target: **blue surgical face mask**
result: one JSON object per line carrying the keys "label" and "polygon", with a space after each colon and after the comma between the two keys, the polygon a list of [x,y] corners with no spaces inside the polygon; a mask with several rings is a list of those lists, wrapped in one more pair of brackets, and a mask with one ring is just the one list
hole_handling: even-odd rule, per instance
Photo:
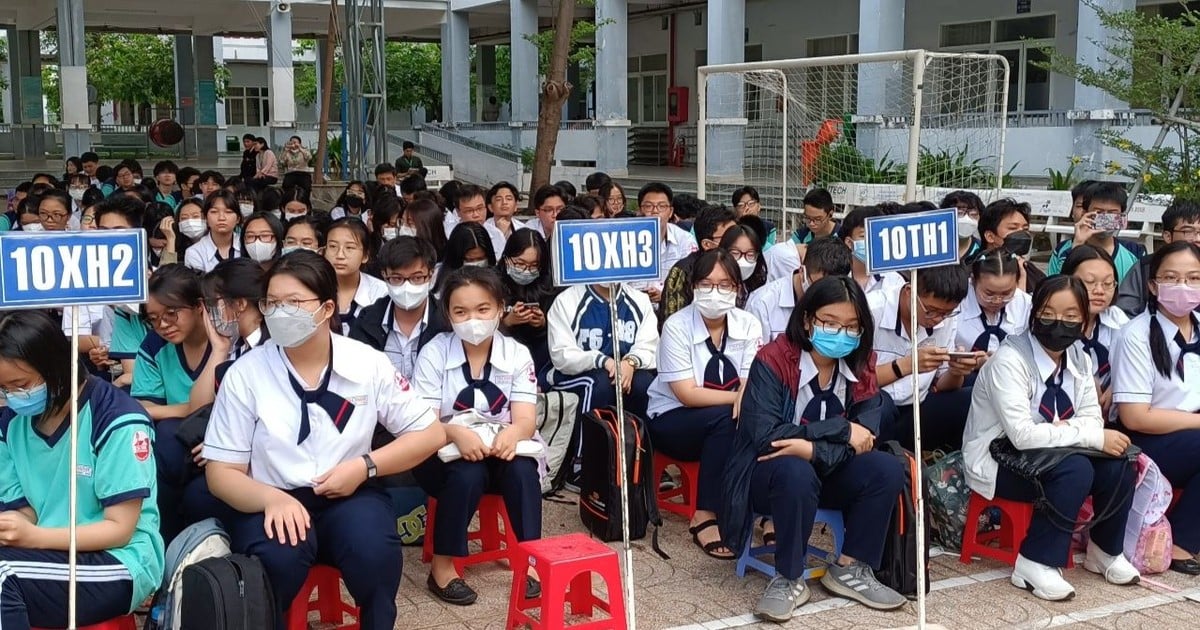
{"label": "blue surgical face mask", "polygon": [[836,359],[841,359],[849,355],[859,346],[859,339],[851,336],[844,330],[834,333],[827,332],[819,326],[814,326],[811,336],[811,340],[815,350],[825,357]]}
{"label": "blue surgical face mask", "polygon": [[16,415],[25,416],[34,416],[42,414],[46,410],[48,397],[46,384],[44,383],[27,390],[15,390],[7,392],[5,396],[7,405]]}
{"label": "blue surgical face mask", "polygon": [[868,258],[867,254],[866,241],[865,239],[857,239],[853,241],[853,256],[861,262],[866,263]]}

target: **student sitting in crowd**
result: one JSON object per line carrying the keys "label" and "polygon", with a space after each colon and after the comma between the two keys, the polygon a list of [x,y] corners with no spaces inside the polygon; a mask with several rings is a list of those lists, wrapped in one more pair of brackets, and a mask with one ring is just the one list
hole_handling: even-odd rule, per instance
{"label": "student sitting in crowd", "polygon": [[776,577],[769,583],[754,612],[760,617],[783,624],[812,596],[802,577],[807,565],[807,546],[818,507],[843,511],[846,528],[842,554],[829,568],[820,583],[830,592],[882,611],[902,607],[907,599],[877,581],[873,572],[880,568],[887,530],[905,474],[896,458],[872,449],[886,410],[874,376],[871,352],[874,322],[864,294],[858,284],[846,277],[826,277],[812,284],[799,300],[785,335],[766,345],[753,361],[741,405],[725,481],[724,500],[718,513],[723,540],[730,549],[741,550],[753,533],[752,516],[769,515],[774,523]]}
{"label": "student sitting in crowd", "polygon": [[506,294],[506,313],[501,322],[502,331],[526,347],[533,358],[540,385],[547,390],[546,374],[551,367],[546,316],[559,292],[554,285],[551,267],[551,257],[546,241],[533,230],[523,228],[514,232],[508,240],[501,259],[497,265]]}
{"label": "student sitting in crowd", "polygon": [[657,217],[660,224],[659,260],[660,275],[657,281],[638,285],[646,291],[652,303],[659,304],[663,287],[669,272],[679,260],[698,249],[695,238],[689,233],[673,223],[672,189],[664,183],[652,182],[643,186],[638,193],[637,200],[640,217]]}
{"label": "student sitting in crowd", "polygon": [[955,208],[957,213],[958,249],[960,261],[971,261],[982,249],[978,234],[978,222],[984,205],[981,199],[975,193],[960,190],[952,192],[944,197],[938,207],[942,209]]}
{"label": "student sitting in crowd", "polygon": [[496,252],[490,235],[480,223],[468,222],[456,225],[449,236],[442,265],[439,267],[434,284],[434,295],[441,295],[441,290],[451,273],[463,267],[476,267],[493,268],[496,264]]}
{"label": "student sitting in crowd", "polygon": [[832,236],[810,240],[803,265],[789,276],[770,281],[750,294],[746,302],[745,310],[758,319],[762,326],[764,345],[783,334],[796,304],[808,286],[826,276],[850,276],[853,256],[843,242]]}
{"label": "student sitting in crowd", "polygon": [[[559,213],[567,206],[566,198],[559,188],[547,185],[539,188],[533,195],[532,206],[535,210],[535,220],[528,222],[527,226],[535,231],[544,238],[547,242],[551,242],[555,222]],[[660,259],[660,265],[664,264]]]}
{"label": "student sitting in crowd", "polygon": [[[207,482],[213,494],[238,512],[225,524],[233,551],[258,557],[272,585],[278,630],[285,628],[286,611],[315,563],[337,567],[361,613],[362,628],[376,630],[393,627],[396,621],[396,594],[400,585],[402,554],[392,502],[384,491],[366,481],[411,469],[445,443],[445,434],[432,409],[399,385],[393,368],[385,356],[332,331],[338,308],[338,279],[330,263],[315,253],[296,251],[281,259],[267,274],[262,309],[271,339],[233,364],[222,381],[207,430],[203,452]],[[370,444],[378,423],[397,438],[385,447],[372,451]]]}
{"label": "student sitting in crowd", "polygon": [[164,569],[164,543],[159,533],[155,465],[151,443],[154,430],[144,410],[124,392],[81,371],[79,381],[71,381],[70,340],[62,334],[56,322],[43,312],[29,310],[0,313],[0,389],[7,405],[0,409],[0,571],[0,625],[6,628],[67,627],[70,532],[69,480],[71,473],[70,405],[72,392],[78,391],[78,467],[92,472],[78,479],[76,621],[80,626],[100,623],[133,611],[159,587]]}
{"label": "student sitting in crowd", "polygon": [[750,216],[739,219],[739,224],[728,229],[722,237],[719,247],[729,253],[736,262],[741,283],[737,297],[737,307],[744,307],[750,293],[759,289],[766,283],[767,272],[759,232],[742,222],[748,223],[752,220],[757,220],[757,217]]}
{"label": "student sitting in crowd", "polygon": [[906,282],[903,277],[895,273],[867,273],[866,234],[865,222],[867,218],[884,215],[880,207],[864,207],[855,209],[848,213],[842,221],[837,236],[851,252],[853,257],[852,276],[868,296],[877,291],[894,291]]}
{"label": "student sitting in crowd", "polygon": [[[497,332],[504,309],[505,294],[496,270],[466,267],[448,277],[441,302],[454,330],[434,338],[420,353],[413,387],[446,421],[465,412],[472,412],[474,420],[503,425],[486,444],[472,426],[450,422],[444,425],[448,439],[458,451],[458,459],[446,458],[442,450],[414,468],[414,476],[427,492],[438,499],[433,529],[434,551],[427,587],[437,598],[454,605],[470,605],[478,598],[454,568],[454,559],[467,556],[467,530],[484,492],[501,493],[517,541],[528,541],[541,537],[541,499],[540,476],[545,474],[544,456],[517,450],[531,439],[540,442],[536,429],[537,382],[531,353],[517,341]],[[526,578],[526,597],[539,597],[540,585],[531,577]]]}
{"label": "student sitting in crowd", "polygon": [[387,285],[379,278],[363,273],[362,268],[370,261],[372,253],[369,248],[371,240],[364,223],[353,218],[344,218],[334,222],[327,232],[324,256],[331,264],[337,275],[338,286],[337,292],[338,319],[341,325],[340,334],[348,334],[361,310],[388,295]]}
{"label": "student sitting in crowd", "polygon": [[957,326],[957,347],[966,350],[981,353],[980,358],[985,359],[1007,336],[1022,333],[1027,325],[1031,304],[1030,296],[1017,288],[1020,275],[1019,262],[1015,256],[1005,250],[983,251],[970,266],[971,285],[966,297],[961,303]]}
{"label": "student sitting in crowd", "polygon": [[[739,219],[751,216],[761,218],[762,207],[759,193],[754,187],[748,186],[736,188],[732,194],[732,205],[736,211]],[[774,245],[777,238],[776,228],[773,222],[764,220],[764,252],[770,249]]]}
{"label": "student sitting in crowd", "polygon": [[1032,248],[1033,237],[1029,230],[1030,222],[1030,209],[1028,203],[1019,203],[1011,199],[1000,199],[986,206],[979,219],[978,229],[984,250],[1005,249],[1018,257],[1021,267],[1021,277],[1017,286],[1031,296],[1038,284],[1046,276],[1028,257]]}
{"label": "student sitting in crowd", "polygon": [[293,251],[304,249],[322,254],[326,244],[326,234],[330,225],[330,219],[328,214],[323,212],[316,212],[290,220],[287,224],[281,255],[285,255]]}
{"label": "student sitting in crowd", "polygon": [[[1056,601],[1073,597],[1075,590],[1060,573],[1070,557],[1075,519],[1086,498],[1091,495],[1097,518],[1090,529],[1085,569],[1103,575],[1110,584],[1127,585],[1139,582],[1139,573],[1123,555],[1125,525],[1133,499],[1136,467],[1124,454],[1131,439],[1117,430],[1106,429],[1087,353],[1076,346],[1089,312],[1087,293],[1081,281],[1061,274],[1042,281],[1033,297],[1028,333],[1010,335],[983,367],[975,384],[963,442],[963,455],[968,486],[987,499],[995,497],[1024,502],[1046,502],[1033,515],[1010,578],[1013,585],[1028,590],[1041,599]],[[1061,447],[1078,447],[1095,451],[1095,455],[1068,454],[1032,482],[992,458],[993,441],[1002,438],[1016,451]]]}
{"label": "student sitting in crowd", "polygon": [[750,314],[736,307],[737,297],[743,282],[733,255],[718,247],[701,255],[692,269],[692,284],[695,300],[665,321],[657,354],[658,374],[649,389],[648,431],[658,450],[676,460],[700,462],[696,507],[689,530],[695,543],[708,555],[720,559],[733,559],[736,555],[722,544],[717,528],[716,515],[721,500],[722,482],[735,425],[734,406],[755,355],[761,345],[761,326]]}
{"label": "student sitting in crowd", "polygon": [[1111,353],[1117,338],[1129,320],[1122,310],[1112,305],[1115,292],[1117,270],[1111,258],[1102,250],[1085,245],[1072,249],[1063,266],[1062,273],[1079,279],[1087,290],[1088,310],[1080,340],[1075,344],[1089,354],[1099,400],[1104,418],[1109,419],[1115,417],[1112,401],[1112,390]]}
{"label": "student sitting in crowd", "polygon": [[727,230],[736,226],[736,215],[734,211],[724,206],[708,206],[699,212],[693,224],[693,229],[699,248],[680,259],[667,273],[660,302],[660,321],[664,321],[692,302],[692,270],[697,260],[703,253],[718,248]]}
{"label": "student sitting in crowd", "polygon": [[1156,463],[1163,474],[1182,495],[1168,515],[1174,540],[1171,569],[1185,574],[1200,575],[1200,487],[1200,385],[1200,322],[1195,311],[1200,305],[1200,246],[1181,240],[1160,248],[1152,256],[1149,267],[1150,278],[1147,310],[1131,321],[1118,338],[1113,354],[1113,401],[1117,406],[1121,424],[1129,433],[1131,439]]}
{"label": "student sitting in crowd", "polygon": [[520,198],[520,194],[515,185],[504,180],[493,185],[487,192],[485,200],[490,217],[484,221],[485,227],[495,228],[506,239],[511,238],[516,231],[524,227],[523,223],[514,219]]}
{"label": "student sitting in crowd", "polygon": [[209,231],[187,250],[184,260],[185,266],[203,273],[209,272],[221,261],[242,256],[241,246],[235,232],[241,222],[241,214],[235,197],[229,193],[215,192],[205,197],[203,209]]}
{"label": "student sitting in crowd", "polygon": [[[803,199],[803,213],[801,217],[801,225],[789,237],[790,244],[778,248],[770,247],[767,251],[766,259],[769,279],[775,279],[790,276],[792,272],[798,269],[803,259],[806,246],[815,238],[827,237],[841,232],[843,224],[833,218],[835,207],[830,193],[826,189],[817,188],[808,192]],[[754,201],[757,205],[757,195]]]}
{"label": "student sitting in crowd", "polygon": [[[1073,248],[1086,244],[1103,251],[1110,256],[1116,266],[1118,283],[1133,268],[1146,253],[1142,245],[1116,238],[1117,233],[1125,224],[1125,215],[1128,197],[1124,185],[1113,182],[1096,182],[1082,190],[1082,212],[1076,221],[1073,239],[1063,241],[1051,257],[1048,267],[1048,274],[1060,273],[1063,263]],[[1116,229],[1097,229],[1096,224],[1102,218],[1110,220]]]}
{"label": "student sitting in crowd", "polygon": [[[1165,246],[1176,242],[1200,243],[1200,206],[1197,202],[1185,199],[1175,199],[1164,212],[1161,218],[1162,231],[1161,236]],[[1145,310],[1148,297],[1149,273],[1149,265],[1152,257],[1146,255],[1121,279],[1115,304],[1132,319]]]}
{"label": "student sitting in crowd", "polygon": [[241,234],[242,248],[248,258],[260,264],[265,271],[281,254],[282,245],[285,237],[285,229],[281,221],[273,214],[262,212],[257,212],[246,218]]}

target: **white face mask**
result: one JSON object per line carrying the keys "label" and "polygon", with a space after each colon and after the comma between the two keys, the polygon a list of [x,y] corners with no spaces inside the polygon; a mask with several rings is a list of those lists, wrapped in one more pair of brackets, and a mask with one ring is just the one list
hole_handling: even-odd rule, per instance
{"label": "white face mask", "polygon": [[268,261],[275,255],[275,243],[268,243],[260,241],[256,241],[251,243],[247,243],[245,247],[247,255],[253,260],[260,263]]}
{"label": "white face mask", "polygon": [[301,345],[315,334],[320,326],[325,320],[318,322],[314,319],[315,313],[300,309],[290,312],[284,307],[278,307],[270,315],[265,315],[264,319],[271,339],[280,347],[291,348]]}
{"label": "white face mask", "polygon": [[143,178],[134,177],[133,180],[134,185],[141,185]]}
{"label": "white face mask", "polygon": [[197,239],[204,235],[207,231],[207,227],[204,221],[200,219],[187,219],[179,222],[179,229],[181,233],[191,239]]}
{"label": "white face mask", "polygon": [[239,203],[239,209],[244,218],[254,213],[254,203]]}
{"label": "white face mask", "polygon": [[417,236],[415,228],[410,226],[402,226],[398,228],[398,236],[406,236],[415,237]]}
{"label": "white face mask", "polygon": [[736,301],[737,295],[735,291],[724,292],[714,287],[710,289],[696,289],[694,293],[694,303],[702,316],[709,319],[717,319],[724,316],[736,307]]}
{"label": "white face mask", "polygon": [[432,283],[428,282],[421,284],[414,284],[408,280],[398,285],[388,285],[389,296],[395,305],[402,310],[409,311],[415,309],[423,304],[426,300],[430,292]]}
{"label": "white face mask", "polygon": [[393,227],[384,227],[382,230],[382,237],[385,241],[389,241],[395,239],[399,234],[398,228]]}
{"label": "white face mask", "polygon": [[21,229],[26,232],[41,232],[45,231],[44,226],[39,222],[35,222],[24,225]]}
{"label": "white face mask", "polygon": [[978,228],[978,221],[967,215],[958,216],[957,222],[958,238],[964,241],[970,239],[976,235]]}
{"label": "white face mask", "polygon": [[298,218],[305,217],[307,213],[302,212],[294,214],[290,213],[285,213],[284,218],[285,222],[290,222]]}
{"label": "white face mask", "polygon": [[742,259],[744,260],[737,260],[742,280],[744,281],[749,279],[756,269],[756,261],[749,261]]}
{"label": "white face mask", "polygon": [[473,319],[458,323],[453,323],[452,327],[456,335],[464,341],[472,345],[478,345],[492,336],[498,328],[499,318],[487,320]]}
{"label": "white face mask", "polygon": [[482,268],[488,266],[488,262],[485,258],[485,260],[473,261],[465,261],[463,264],[464,267],[477,267]]}
{"label": "white face mask", "polygon": [[77,202],[81,201],[87,188],[69,188],[68,192],[70,197]]}
{"label": "white face mask", "polygon": [[398,183],[394,185],[395,193],[397,198],[400,198],[402,195],[401,185]]}

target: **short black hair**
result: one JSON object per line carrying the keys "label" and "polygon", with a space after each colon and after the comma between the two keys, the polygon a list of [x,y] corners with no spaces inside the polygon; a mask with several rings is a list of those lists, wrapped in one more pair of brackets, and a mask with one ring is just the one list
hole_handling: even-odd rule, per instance
{"label": "short black hair", "polygon": [[693,226],[697,241],[713,238],[716,230],[722,224],[735,222],[737,218],[735,211],[725,206],[709,206],[697,213]]}
{"label": "short black hair", "polygon": [[180,263],[171,263],[160,267],[151,274],[148,283],[148,294],[154,297],[168,307],[192,308],[202,305],[204,301],[204,297],[201,286],[201,273]]}
{"label": "short black hair", "polygon": [[955,208],[960,204],[966,205],[969,208],[978,212],[983,210],[984,204],[979,196],[973,192],[962,190],[957,190],[945,195],[938,206],[943,209]]}
{"label": "short black hair", "polygon": [[639,207],[647,194],[657,193],[664,194],[670,203],[673,199],[673,192],[669,185],[662,182],[649,182],[641,187],[637,196],[637,200]]}
{"label": "short black hair", "polygon": [[816,188],[811,190],[804,196],[802,204],[805,206],[810,206],[824,210],[826,213],[831,214],[835,211],[835,206],[831,195],[828,190],[821,188]]}
{"label": "short black hair", "polygon": [[682,193],[674,196],[671,203],[675,215],[678,220],[696,220],[704,209],[711,207],[706,201],[688,193]]}
{"label": "short black hair", "polygon": [[424,178],[420,174],[414,173],[404,178],[400,181],[400,190],[402,195],[412,195],[418,192],[427,190],[427,186]]}
{"label": "short black hair", "polygon": [[753,201],[760,201],[760,195],[756,188],[749,186],[742,186],[735,189],[734,190],[731,196],[731,205],[736,207],[744,196],[750,196]]}
{"label": "short black hair", "polygon": [[475,184],[463,183],[458,188],[456,195],[455,206],[456,208],[462,201],[472,199],[476,197],[483,197],[486,203],[489,191]]}
{"label": "short black hair", "polygon": [[156,176],[164,172],[172,173],[178,175],[180,170],[178,166],[172,160],[163,160],[156,163],[153,170],[153,175]]}
{"label": "short black hair", "polygon": [[1099,182],[1085,189],[1082,200],[1085,213],[1094,201],[1106,201],[1115,203],[1119,205],[1123,214],[1127,210],[1128,194],[1123,185],[1113,182]]}
{"label": "short black hair", "polygon": [[218,263],[213,270],[203,276],[201,283],[202,293],[208,306],[215,307],[217,300],[245,299],[253,309],[259,309],[258,303],[266,291],[263,279],[265,272],[259,263],[247,257],[226,259]]}
{"label": "short black hair", "polygon": [[415,144],[411,141],[404,141],[402,144],[402,150],[407,150],[411,149],[415,150]]}
{"label": "short black hair", "polygon": [[1010,198],[1004,198],[992,202],[986,206],[980,216],[978,223],[978,233],[981,239],[986,232],[996,233],[1001,222],[1007,217],[1014,213],[1020,213],[1027,222],[1031,215],[1030,205]]}
{"label": "short black hair", "polygon": [[756,238],[760,245],[766,242],[769,236],[766,224],[760,216],[750,214],[737,217],[737,225],[754,233],[754,237]]}
{"label": "short black hair", "polygon": [[1113,259],[1108,253],[1102,249],[1087,244],[1079,246],[1073,247],[1063,264],[1060,273],[1064,275],[1073,275],[1079,266],[1083,263],[1092,260],[1099,260],[1107,264],[1113,273],[1114,281],[1118,279],[1120,275]]}
{"label": "short black hair", "polygon": [[541,207],[550,197],[558,197],[565,205],[568,201],[561,189],[551,185],[544,185],[535,190],[532,200],[532,207],[536,209]]}
{"label": "short black hair", "polygon": [[605,184],[611,181],[611,177],[607,174],[603,172],[594,172],[585,178],[585,190],[598,190]]}
{"label": "short black hair", "polygon": [[843,240],[848,238],[852,238],[854,231],[860,228],[865,229],[866,219],[871,217],[882,216],[883,212],[878,207],[870,206],[866,206],[853,209],[842,219],[838,233],[838,238]]}
{"label": "short black hair", "polygon": [[99,225],[102,216],[108,214],[120,214],[132,228],[142,227],[145,211],[145,205],[125,195],[112,195],[97,203],[93,215],[95,224]]}
{"label": "short black hair", "polygon": [[460,288],[471,285],[481,286],[502,308],[506,301],[506,292],[500,276],[496,269],[489,267],[485,268],[469,267],[462,267],[444,275],[444,281],[441,285],[441,305],[444,313],[450,313],[450,301],[454,292]]}
{"label": "short black hair", "polygon": [[81,163],[86,162],[98,163],[100,159],[97,153],[90,151],[81,154],[80,159]]}
{"label": "short black hair", "polygon": [[809,276],[819,272],[824,276],[848,276],[852,270],[852,252],[841,239],[830,236],[814,238],[808,245],[803,265]]}
{"label": "short black hair", "polygon": [[939,209],[937,205],[929,201],[913,201],[901,205],[898,211],[898,214],[912,214]]}
{"label": "short black hair", "polygon": [[1099,182],[1090,179],[1081,181],[1071,188],[1070,193],[1071,193],[1072,201],[1074,202],[1082,198],[1088,190],[1091,187]]}
{"label": "short black hair", "polygon": [[249,140],[253,141],[257,141],[257,137],[254,134],[250,133],[245,133],[242,137],[243,142],[244,141]]}
{"label": "short black hair", "polygon": [[569,181],[565,180],[561,180],[553,184],[557,187],[570,199],[573,200],[577,193],[575,186]]}
{"label": "short black hair", "polygon": [[384,162],[377,165],[374,170],[374,173],[377,179],[380,175],[387,174],[396,175],[396,168],[390,163]]}
{"label": "short black hair", "polygon": [[573,205],[568,205],[556,216],[556,222],[576,220],[581,220],[590,219],[590,215],[585,212],[581,207]]}
{"label": "short black hair", "polygon": [[815,319],[817,312],[829,304],[849,303],[854,307],[861,334],[858,345],[844,360],[849,368],[856,374],[862,375],[869,367],[868,362],[873,349],[873,334],[875,327],[866,296],[861,287],[848,274],[826,276],[811,285],[800,297],[789,319],[785,333],[787,340],[804,350],[811,352],[814,348],[806,328],[807,324]]}
{"label": "short black hair", "polygon": [[1161,218],[1162,227],[1164,231],[1173,231],[1182,223],[1191,223],[1200,222],[1200,203],[1190,199],[1176,197],[1164,212]]}
{"label": "short black hair", "polygon": [[507,181],[501,181],[494,184],[487,192],[485,196],[485,202],[490,206],[493,198],[502,190],[508,189],[512,194],[515,200],[519,201],[521,197],[520,193],[515,185]]}
{"label": "short black hair", "polygon": [[931,296],[948,302],[959,303],[965,299],[969,290],[969,277],[965,266],[958,264],[919,269],[916,273],[919,296]]}
{"label": "short black hair", "polygon": [[421,262],[425,263],[430,274],[434,272],[437,262],[437,255],[432,244],[427,241],[410,236],[398,236],[383,245],[379,252],[378,262],[381,270],[393,270],[405,268],[416,262]]}

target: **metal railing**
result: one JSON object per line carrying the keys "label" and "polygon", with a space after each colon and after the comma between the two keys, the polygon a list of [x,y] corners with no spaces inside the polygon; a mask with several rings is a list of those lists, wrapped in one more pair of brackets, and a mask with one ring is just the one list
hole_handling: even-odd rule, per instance
{"label": "metal railing", "polygon": [[404,142],[409,141],[413,142],[417,153],[421,155],[442,163],[449,166],[453,166],[453,159],[451,155],[436,149],[421,144],[414,139],[402,136],[398,133],[394,131],[387,132],[387,137],[390,144],[403,145]]}
{"label": "metal railing", "polygon": [[521,159],[521,154],[513,150],[484,143],[441,126],[429,124],[420,126],[416,128],[420,133],[427,133],[501,159],[510,160],[519,163]]}

